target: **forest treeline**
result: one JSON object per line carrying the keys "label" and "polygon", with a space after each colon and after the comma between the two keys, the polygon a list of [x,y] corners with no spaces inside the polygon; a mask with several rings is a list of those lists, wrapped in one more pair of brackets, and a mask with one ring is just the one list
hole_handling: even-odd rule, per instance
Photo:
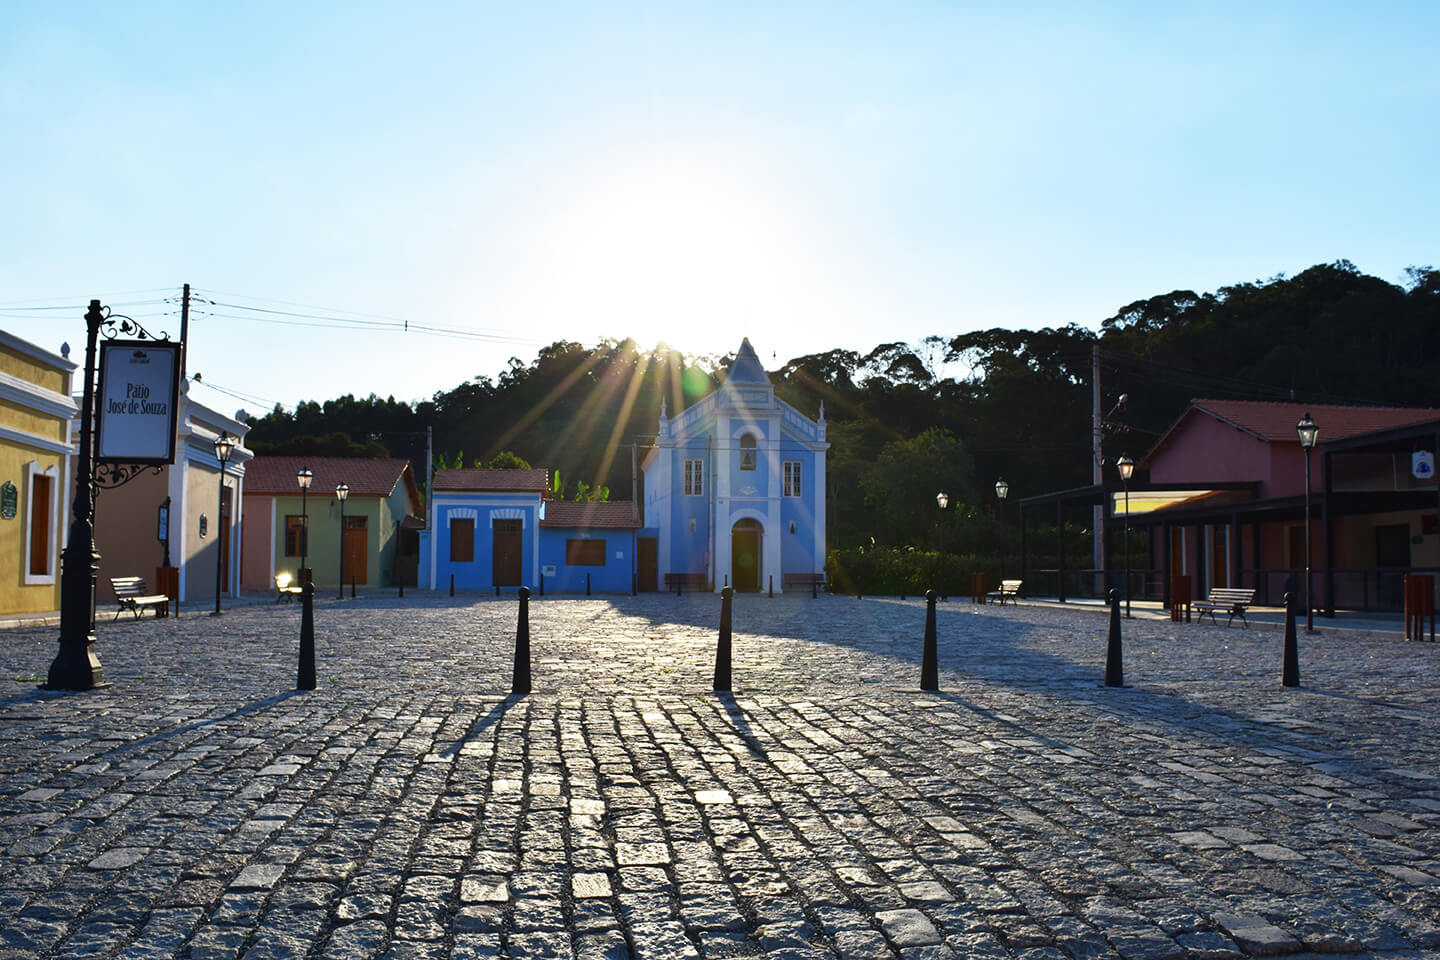
{"label": "forest treeline", "polygon": [[[1006,540],[997,508],[993,482],[1006,478],[1011,499],[1090,483],[1092,353],[1098,345],[1106,462],[1126,453],[1138,460],[1195,397],[1432,406],[1440,404],[1440,270],[1411,267],[1401,285],[1363,274],[1346,260],[1283,276],[1238,284],[1201,294],[1184,289],[1126,304],[1094,330],[1073,324],[1036,330],[990,329],[879,345],[867,353],[838,349],[796,357],[769,373],[779,396],[812,418],[823,402],[829,429],[830,538],[833,547],[920,544],[944,549]],[[568,486],[609,487],[615,500],[631,497],[632,444],[641,458],[655,434],[662,398],[672,416],[716,388],[732,357],[685,355],[663,344],[647,349],[625,339],[591,346],[559,341],[541,349],[529,364],[514,358],[498,377],[480,376],[414,404],[373,396],[300,403],[292,413],[279,408],[253,422],[248,444],[258,452],[407,457],[424,473],[426,427],[432,427],[436,454],[481,464],[505,450],[560,474]],[[955,511],[939,521],[934,495],[944,488]]]}

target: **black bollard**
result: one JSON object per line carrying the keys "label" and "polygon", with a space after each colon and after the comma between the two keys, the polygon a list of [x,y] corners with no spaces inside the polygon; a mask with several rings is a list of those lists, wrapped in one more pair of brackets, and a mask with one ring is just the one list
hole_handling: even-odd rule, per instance
{"label": "black bollard", "polygon": [[586,596],[591,596],[591,576],[588,572],[586,575]]}
{"label": "black bollard", "polygon": [[638,573],[632,572],[632,596],[638,596]]}
{"label": "black bollard", "polygon": [[399,597],[402,598],[404,597],[404,581],[402,576],[399,580]]}
{"label": "black bollard", "polygon": [[530,592],[527,587],[522,586],[519,590],[519,607],[514,659],[514,667],[511,694],[529,694],[531,689],[530,641],[528,619],[528,603]]}
{"label": "black bollard", "polygon": [[542,571],[539,578],[539,596],[545,596],[545,573]]}
{"label": "black bollard", "polygon": [[351,597],[353,600],[356,596],[356,580],[352,575],[351,590]]}
{"label": "black bollard", "polygon": [[768,594],[771,599],[774,595],[773,588],[773,575],[770,575],[768,579]]}
{"label": "black bollard", "polygon": [[1295,595],[1287,592],[1284,597],[1285,607],[1284,648],[1283,652],[1282,685],[1286,687],[1300,687],[1298,660],[1298,649],[1295,604]]}
{"label": "black bollard", "polygon": [[301,623],[297,685],[298,690],[316,690],[316,676],[314,638],[313,607],[314,585],[306,580],[301,586],[302,617]]}
{"label": "black bollard", "polygon": [[495,596],[498,598],[501,594],[500,586],[497,582],[495,585]]}
{"label": "black bollard", "polygon": [[938,665],[936,615],[937,592],[932,589],[926,592],[926,615],[922,662],[921,689],[927,691],[938,691]]}
{"label": "black bollard", "polygon": [[1112,589],[1109,593],[1111,612],[1107,651],[1105,678],[1105,687],[1124,687],[1122,657],[1119,590]]}
{"label": "black bollard", "polygon": [[731,634],[733,589],[727,586],[722,589],[722,602],[713,686],[714,692],[728,692],[732,690],[731,668],[732,638]]}
{"label": "black bollard", "polygon": [[676,592],[677,598],[683,594],[683,578],[677,577],[676,582]]}
{"label": "black bollard", "polygon": [[449,591],[450,596],[453,597],[455,594],[455,587],[454,576],[453,572],[450,576]]}

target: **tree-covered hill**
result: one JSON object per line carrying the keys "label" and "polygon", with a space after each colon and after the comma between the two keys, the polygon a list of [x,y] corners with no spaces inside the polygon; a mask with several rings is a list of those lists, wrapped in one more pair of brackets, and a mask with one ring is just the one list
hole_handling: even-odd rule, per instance
{"label": "tree-covered hill", "polygon": [[[1413,267],[1402,286],[1362,274],[1348,261],[1311,267],[1294,277],[1239,283],[1205,294],[1179,290],[1129,303],[1099,324],[1099,332],[1075,324],[1029,331],[994,328],[955,335],[935,334],[916,344],[884,343],[865,354],[837,349],[792,359],[770,374],[779,396],[813,417],[823,401],[830,432],[831,543],[837,546],[874,542],[962,547],[952,540],[996,537],[993,481],[1003,475],[1015,497],[1090,483],[1092,348],[1099,346],[1105,457],[1141,456],[1193,396],[1434,406],[1440,396],[1440,270]],[[260,452],[405,456],[423,466],[426,426],[433,428],[436,453],[481,463],[508,449],[535,465],[558,469],[567,482],[609,487],[616,500],[631,497],[631,445],[642,453],[655,431],[662,397],[672,415],[714,389],[731,358],[687,356],[662,343],[649,351],[627,339],[587,347],[569,341],[550,344],[528,364],[515,358],[498,377],[480,376],[414,405],[374,396],[301,403],[292,414],[279,408],[254,422],[249,443]],[[933,493],[944,487],[961,520],[937,528]]]}

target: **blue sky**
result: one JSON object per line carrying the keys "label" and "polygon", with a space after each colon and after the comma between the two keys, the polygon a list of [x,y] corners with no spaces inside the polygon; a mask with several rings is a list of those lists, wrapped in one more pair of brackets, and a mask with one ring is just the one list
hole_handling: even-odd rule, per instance
{"label": "blue sky", "polygon": [[[190,371],[247,397],[250,411],[350,392],[424,399],[559,339],[665,341],[688,353],[723,354],[748,335],[768,366],[803,353],[992,327],[1095,326],[1127,302],[1176,289],[1210,290],[1346,257],[1364,271],[1398,283],[1406,266],[1437,263],[1438,5],[1433,3],[598,4],[22,3],[7,6],[0,36],[0,180],[0,327],[49,347],[83,342],[83,303],[95,296],[175,335],[174,298],[187,280],[207,300],[192,322]],[[227,411],[243,402],[208,390],[196,396]]]}

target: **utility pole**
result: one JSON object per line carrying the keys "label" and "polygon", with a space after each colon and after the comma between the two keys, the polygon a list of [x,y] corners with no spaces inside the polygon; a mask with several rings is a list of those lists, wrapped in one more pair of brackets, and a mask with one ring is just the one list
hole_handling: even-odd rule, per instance
{"label": "utility pole", "polygon": [[186,364],[187,358],[189,313],[191,294],[191,288],[189,283],[185,283],[183,287],[182,296],[181,323],[180,378],[182,382],[186,379]]}
{"label": "utility pole", "polygon": [[[1092,345],[1092,482],[1103,489],[1104,474],[1103,470],[1100,350],[1098,341]],[[1093,565],[1097,573],[1096,594],[1103,596],[1106,580],[1106,562],[1104,522],[1105,512],[1103,504],[1096,504],[1093,508],[1092,528],[1093,532]]]}

